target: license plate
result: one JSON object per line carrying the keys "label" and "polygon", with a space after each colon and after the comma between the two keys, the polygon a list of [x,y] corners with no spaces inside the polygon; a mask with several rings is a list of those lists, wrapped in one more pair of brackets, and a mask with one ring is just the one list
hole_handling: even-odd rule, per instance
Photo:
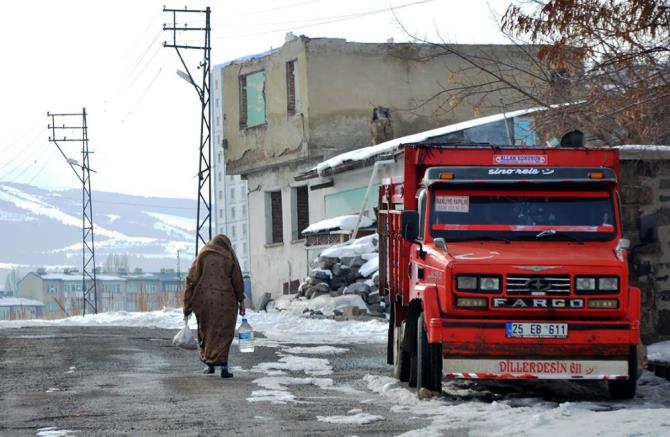
{"label": "license plate", "polygon": [[514,338],[567,338],[568,332],[568,327],[567,323],[532,323],[506,322],[506,336]]}

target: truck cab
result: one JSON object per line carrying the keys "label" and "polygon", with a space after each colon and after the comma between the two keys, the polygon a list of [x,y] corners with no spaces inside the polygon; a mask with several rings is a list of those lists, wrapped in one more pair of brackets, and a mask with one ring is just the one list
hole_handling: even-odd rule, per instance
{"label": "truck cab", "polygon": [[380,290],[389,294],[393,306],[389,328],[389,363],[395,365],[397,377],[421,388],[439,392],[443,379],[546,379],[607,380],[613,398],[634,397],[638,368],[640,290],[628,285],[627,241],[623,237],[621,225],[618,152],[614,149],[524,147],[520,148],[419,145],[405,145],[404,178],[388,180],[380,187],[379,217],[380,239]]}

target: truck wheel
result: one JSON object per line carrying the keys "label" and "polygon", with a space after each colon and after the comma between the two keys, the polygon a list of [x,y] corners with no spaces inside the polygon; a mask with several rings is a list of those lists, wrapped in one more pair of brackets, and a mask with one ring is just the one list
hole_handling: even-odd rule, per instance
{"label": "truck wheel", "polygon": [[637,348],[633,346],[629,355],[628,362],[628,370],[629,378],[626,380],[614,380],[608,381],[608,388],[612,399],[630,399],[634,397],[636,393],[638,374],[638,363]]}
{"label": "truck wheel", "polygon": [[394,327],[394,377],[402,382],[406,382],[409,380],[410,372],[410,358],[409,353],[403,350],[402,345],[402,341],[405,325],[404,321],[401,327]]}
{"label": "truck wheel", "polygon": [[442,367],[441,344],[429,344],[425,327],[424,316],[422,312],[417,323],[417,385],[417,396],[422,387],[432,392],[441,392],[442,386]]}
{"label": "truck wheel", "polygon": [[390,313],[387,340],[387,364],[394,365],[395,345],[395,312],[394,310],[395,304],[391,302],[391,309]]}

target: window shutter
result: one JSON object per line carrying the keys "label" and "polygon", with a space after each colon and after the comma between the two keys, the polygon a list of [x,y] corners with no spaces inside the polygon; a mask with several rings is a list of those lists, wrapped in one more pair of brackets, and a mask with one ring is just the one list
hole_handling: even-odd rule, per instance
{"label": "window shutter", "polygon": [[239,122],[240,128],[246,128],[247,124],[247,95],[246,76],[239,76],[239,83],[240,109],[239,107],[240,120]]}
{"label": "window shutter", "polygon": [[296,105],[295,98],[296,97],[295,90],[295,61],[286,62],[287,93],[287,111],[289,115],[295,114]]}

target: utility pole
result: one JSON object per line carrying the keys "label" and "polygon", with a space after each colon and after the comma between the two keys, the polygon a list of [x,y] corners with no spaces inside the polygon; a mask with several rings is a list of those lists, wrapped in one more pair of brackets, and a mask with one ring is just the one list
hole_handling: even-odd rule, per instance
{"label": "utility pole", "polygon": [[[98,309],[98,304],[95,257],[91,186],[90,174],[89,155],[89,147],[88,130],[85,107],[81,113],[62,113],[58,114],[46,112],[51,121],[48,127],[51,131],[49,141],[54,143],[66,161],[82,184],[82,252],[83,258],[82,267],[83,315],[87,314],[87,309],[97,315]],[[69,158],[60,146],[59,142],[81,142],[82,164],[78,163],[76,159]],[[81,117],[81,124],[75,123],[66,124],[66,121]],[[60,124],[56,124],[57,119],[65,121]]]}
{"label": "utility pole", "polygon": [[[211,11],[209,7],[204,10],[170,9],[164,7],[163,11],[172,14],[172,25],[163,24],[163,30],[171,32],[171,43],[163,42],[163,47],[174,47],[186,72],[185,74],[178,71],[195,88],[201,103],[201,113],[198,182],[197,227],[196,233],[195,256],[197,256],[200,243],[205,244],[212,239],[211,180],[211,129],[209,104],[210,106],[210,60],[211,52],[210,33],[211,29],[210,22],[210,15]],[[182,55],[181,50],[203,50],[203,58],[197,68],[202,70],[201,84],[198,85]],[[191,45],[187,43],[179,44],[177,32],[204,32],[204,45]],[[179,27],[177,18],[190,14],[205,15],[205,27],[189,27],[185,24]]]}

